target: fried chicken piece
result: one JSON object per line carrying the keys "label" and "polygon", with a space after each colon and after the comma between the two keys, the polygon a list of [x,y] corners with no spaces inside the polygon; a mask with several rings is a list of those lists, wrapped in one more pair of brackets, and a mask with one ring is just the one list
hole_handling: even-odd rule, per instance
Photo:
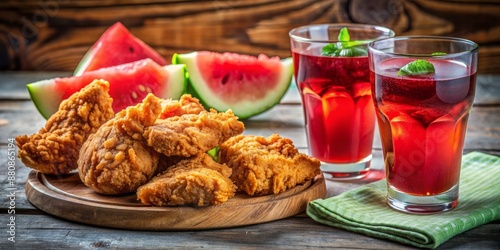
{"label": "fried chicken piece", "polygon": [[312,179],[320,173],[320,162],[316,159],[298,152],[290,139],[281,137],[278,135],[274,134],[266,138],[261,136],[239,135],[231,138],[225,142],[220,146],[221,162],[227,164],[233,171],[231,178],[238,187],[238,189],[252,196],[259,195],[278,194],[288,189]]}
{"label": "fried chicken piece", "polygon": [[48,119],[44,127],[40,129],[38,133],[30,135],[21,135],[16,138],[18,149],[18,156],[25,165],[46,174],[66,174],[77,168],[77,162],[80,149],[85,140],[103,124],[114,116],[112,108],[112,99],[108,93],[109,89],[109,83],[103,80],[96,80],[72,95],[61,103],[57,112]]}
{"label": "fried chicken piece", "polygon": [[203,111],[198,114],[187,114],[180,116],[171,117],[166,119],[160,119],[152,126],[147,128],[144,134],[148,144],[157,151],[168,156],[182,156],[187,157],[201,154],[219,145],[230,137],[242,133],[244,129],[244,124],[238,120],[231,110],[220,113],[214,110],[209,111]]}
{"label": "fried chicken piece", "polygon": [[79,176],[84,184],[99,193],[112,195],[129,193],[136,191],[138,187],[149,181],[157,169],[159,154],[148,146],[142,135],[146,126],[153,125],[161,111],[161,99],[157,98],[152,94],[149,94],[143,101],[135,106],[129,107],[117,113],[115,117],[104,124],[94,134],[90,135],[87,141],[83,144],[78,161]]}
{"label": "fried chicken piece", "polygon": [[159,119],[164,119],[175,116],[180,116],[186,114],[198,114],[203,111],[206,111],[204,107],[201,105],[199,99],[195,98],[188,94],[183,94],[179,100],[173,100],[171,99],[165,100],[161,103],[162,107],[161,115],[160,115]]}
{"label": "fried chicken piece", "polygon": [[[179,116],[186,114],[198,114],[203,111],[206,111],[198,99],[193,97],[189,94],[184,94],[177,100],[168,99],[161,102],[162,109],[161,113],[158,119],[165,119],[170,117]],[[158,166],[156,173],[161,173],[170,167],[182,160],[189,157],[175,156],[168,156],[160,154]]]}
{"label": "fried chicken piece", "polygon": [[173,166],[179,162],[186,159],[188,159],[191,157],[175,156],[168,156],[159,153],[159,158],[157,170],[156,169],[155,175],[160,174],[167,170],[169,168]]}
{"label": "fried chicken piece", "polygon": [[201,154],[181,161],[163,173],[155,177],[148,183],[140,187],[137,191],[137,197],[143,204],[161,206],[191,205],[200,206],[205,206],[224,203],[235,195],[236,186],[234,185],[229,177],[231,174],[231,169],[224,164],[220,164],[216,162],[207,154]]}

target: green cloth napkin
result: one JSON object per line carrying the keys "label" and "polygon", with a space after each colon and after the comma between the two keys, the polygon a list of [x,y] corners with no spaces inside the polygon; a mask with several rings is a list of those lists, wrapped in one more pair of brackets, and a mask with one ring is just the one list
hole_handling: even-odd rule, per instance
{"label": "green cloth napkin", "polygon": [[385,179],[348,191],[337,196],[325,199],[318,199],[309,203],[307,207],[307,214],[316,221],[321,223],[374,237],[391,240],[423,248],[435,248],[447,240],[458,234],[488,222],[500,219],[500,157],[477,152],[473,152],[463,156],[462,163],[461,177],[459,187],[459,204],[452,210],[444,213],[428,215],[419,215],[402,213],[392,209],[386,204],[386,183]]}

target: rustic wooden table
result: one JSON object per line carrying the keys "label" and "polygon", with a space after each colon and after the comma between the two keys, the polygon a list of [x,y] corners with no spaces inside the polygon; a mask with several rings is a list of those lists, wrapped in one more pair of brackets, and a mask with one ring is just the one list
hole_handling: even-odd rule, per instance
{"label": "rustic wooden table", "polygon": [[[143,249],[166,248],[262,248],[285,249],[320,248],[375,249],[407,249],[411,247],[396,243],[373,238],[316,223],[304,214],[268,223],[224,229],[197,231],[145,231],[123,230],[95,227],[64,220],[48,215],[30,204],[25,195],[25,185],[28,174],[31,170],[24,166],[19,160],[15,160],[15,176],[8,175],[8,162],[9,140],[20,134],[30,134],[36,132],[44,125],[45,121],[37,111],[30,99],[24,84],[37,80],[70,74],[65,72],[34,73],[26,72],[0,72],[0,187],[0,214],[1,218],[0,249],[35,249],[62,248],[79,249],[108,248],[138,248]],[[464,152],[477,151],[500,155],[500,78],[490,75],[478,76],[477,98],[469,122]],[[245,121],[246,129],[245,133],[265,136],[275,133],[291,138],[299,149],[306,152],[307,148],[300,99],[293,87],[280,104],[262,115]],[[494,221],[461,234],[444,243],[439,249],[500,249],[500,221]],[[377,136],[374,145],[374,153],[373,170],[368,177],[362,180],[349,182],[339,182],[327,181],[328,196],[332,196],[383,177],[380,141]],[[6,225],[9,221],[11,211],[15,211],[15,243],[8,240],[12,233]],[[15,177],[14,186],[9,185],[9,178]],[[14,203],[8,196],[13,191],[15,195]]]}

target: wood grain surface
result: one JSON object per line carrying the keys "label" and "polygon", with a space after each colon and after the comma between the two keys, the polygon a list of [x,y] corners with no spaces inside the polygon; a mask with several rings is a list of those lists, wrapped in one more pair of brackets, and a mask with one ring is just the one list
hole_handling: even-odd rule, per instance
{"label": "wood grain surface", "polygon": [[305,211],[308,202],[319,198],[325,198],[326,194],[325,180],[320,174],[316,179],[297,186],[277,195],[269,195],[257,197],[251,197],[245,194],[239,194],[222,204],[203,207],[180,206],[164,207],[147,206],[140,203],[137,199],[135,194],[116,196],[106,196],[97,194],[83,184],[77,173],[59,176],[53,176],[42,174],[33,170],[29,175],[26,184],[26,195],[28,200],[39,209],[55,216],[86,224],[124,229],[151,230],[191,230],[225,228],[263,223],[289,217]]}
{"label": "wood grain surface", "polygon": [[132,33],[150,45],[169,61],[173,53],[183,53],[196,50],[227,51],[255,55],[262,53],[272,56],[290,57],[288,31],[294,27],[316,23],[365,23],[385,26],[394,30],[397,35],[437,35],[467,38],[479,43],[479,74],[500,73],[500,2],[495,0],[476,1],[472,0],[320,0],[199,0],[195,1],[181,0],[126,0],[122,1],[108,0],[27,0],[23,1],[5,0],[0,3],[0,70],[24,70],[73,71],[84,54],[106,29],[119,20],[128,27]]}

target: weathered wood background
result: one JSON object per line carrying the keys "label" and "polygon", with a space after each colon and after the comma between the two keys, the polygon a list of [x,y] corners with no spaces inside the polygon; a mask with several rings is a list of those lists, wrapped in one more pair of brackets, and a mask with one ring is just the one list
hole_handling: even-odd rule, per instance
{"label": "weathered wood background", "polygon": [[381,25],[391,28],[399,35],[438,35],[462,37],[473,40],[480,44],[479,63],[479,73],[500,73],[500,1],[496,0],[342,0],[147,0],[23,0],[1,0],[0,5],[0,70],[73,71],[84,54],[106,29],[119,20],[130,29],[132,33],[153,47],[169,60],[174,52],[187,52],[195,50],[228,51],[255,55],[261,53],[283,57],[290,57],[288,31],[294,27],[313,23],[342,22],[365,23]]}

